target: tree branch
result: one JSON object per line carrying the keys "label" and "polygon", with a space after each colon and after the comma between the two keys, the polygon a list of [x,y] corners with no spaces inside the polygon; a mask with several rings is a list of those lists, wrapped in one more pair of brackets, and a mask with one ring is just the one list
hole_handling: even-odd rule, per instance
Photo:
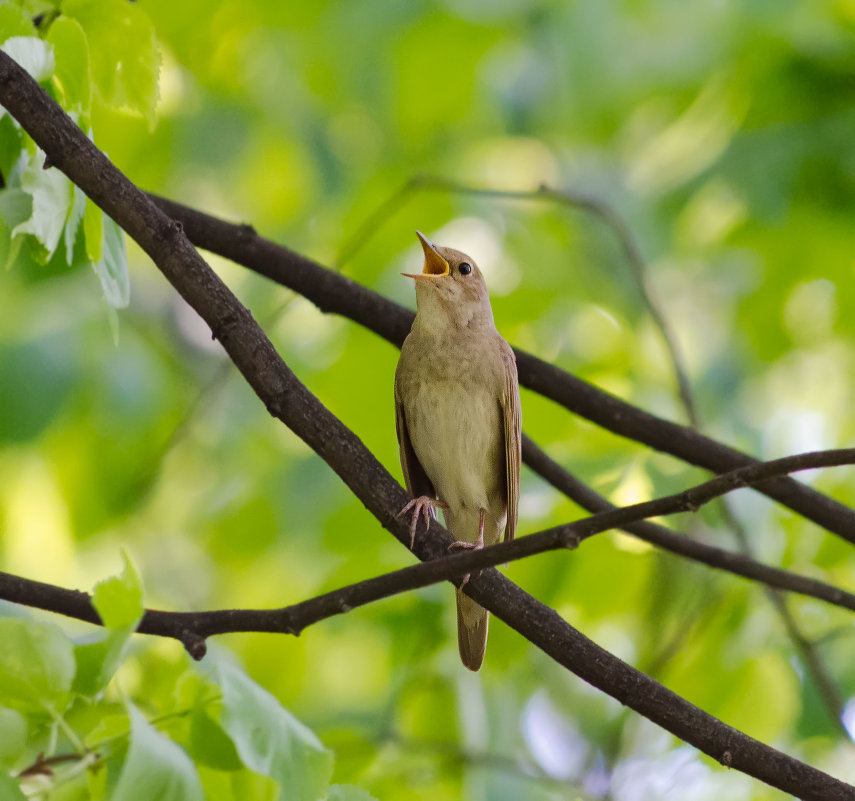
{"label": "tree branch", "polygon": [[[703,543],[676,532],[662,525],[646,521],[620,523],[620,529],[640,539],[679,556],[753,580],[759,581],[776,588],[812,597],[855,611],[855,596],[821,581],[760,563],[747,556]],[[528,438],[523,436],[523,457],[531,469],[585,509],[593,513],[615,510],[615,506],[558,464]]]}
{"label": "tree branch", "polygon": [[[479,550],[437,556],[427,561],[355,583],[287,607],[270,610],[239,609],[196,612],[173,612],[147,610],[138,628],[140,633],[171,637],[182,641],[197,659],[204,655],[204,639],[218,634],[252,631],[298,634],[310,625],[378,600],[447,580],[459,584],[464,575],[552,550],[576,548],[583,541],[599,533],[619,527],[630,526],[644,518],[696,510],[712,500],[736,489],[794,471],[855,463],[855,449],[840,449],[795,455],[733,471],[676,494],[598,513],[586,518]],[[96,624],[102,623],[87,593],[58,587],[0,572],[0,598]],[[758,565],[776,576],[782,588],[800,592],[806,587],[813,591],[804,593],[855,611],[855,595],[810,579]],[[416,543],[428,546],[437,528],[441,538],[449,538],[446,530],[433,520],[430,531],[419,532]],[[722,552],[725,558],[741,560],[741,555]]]}
{"label": "tree branch", "polygon": [[[466,574],[558,549],[573,549],[592,536],[617,527],[629,526],[643,518],[696,510],[712,500],[736,489],[794,471],[855,463],[855,449],[841,449],[795,455],[733,471],[676,494],[598,513],[586,518],[482,549],[438,556],[426,561],[349,585],[293,605],[273,610],[247,609],[177,612],[147,610],[137,630],[141,633],[171,637],[182,641],[196,658],[204,656],[204,639],[218,634],[253,631],[298,635],[310,625],[381,599],[448,580],[458,584]],[[88,593],[66,589],[0,572],[0,598],[97,624],[101,622]],[[855,594],[815,582],[823,589],[821,593],[807,593],[855,612]],[[452,541],[443,527],[432,521],[430,530],[417,534],[417,544],[430,545],[438,529],[440,538]],[[775,570],[786,575],[782,578],[796,584],[812,580]],[[739,554],[724,554],[738,559]]]}
{"label": "tree branch", "polygon": [[[406,493],[354,435],[297,380],[251,316],[191,246],[180,225],[169,219],[119,172],[26,72],[0,51],[0,101],[57,166],[139,243],[182,296],[202,317],[273,416],[282,420],[326,461],[388,530],[402,542],[408,541],[407,525],[394,516],[407,499]],[[590,641],[558,615],[492,569],[467,583],[466,593],[574,673],[723,763],[809,801],[851,798],[855,788],[727,726]],[[450,545],[451,537],[433,522],[430,537],[421,539],[416,550],[421,560],[434,558]]]}
{"label": "tree branch", "polygon": [[[334,313],[351,319],[399,347],[410,329],[414,315],[411,311],[369,289],[286,248],[259,237],[251,226],[228,223],[161,197],[150,195],[160,209],[182,224],[188,237],[197,246],[238,263],[300,294],[326,313]],[[657,417],[633,406],[524,351],[515,349],[521,383],[573,412],[613,432],[718,474],[757,462],[752,457],[703,435],[693,429]],[[819,525],[855,544],[855,511],[832,499],[790,478],[780,478],[765,484],[759,491]]]}

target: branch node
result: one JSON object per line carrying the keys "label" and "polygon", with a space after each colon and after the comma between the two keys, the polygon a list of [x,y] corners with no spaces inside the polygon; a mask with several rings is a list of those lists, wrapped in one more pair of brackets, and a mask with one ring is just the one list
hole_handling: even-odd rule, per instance
{"label": "branch node", "polygon": [[697,513],[703,504],[695,500],[695,497],[691,490],[690,490],[685,493],[685,497],[682,506],[686,512]]}
{"label": "branch node", "polygon": [[732,767],[733,759],[733,755],[732,751],[728,749],[724,751],[721,755],[719,759],[720,764],[727,768]]}
{"label": "branch node", "polygon": [[236,314],[227,314],[222,316],[217,325],[212,325],[211,332],[212,340],[218,340],[222,343],[225,343],[229,336],[230,331],[239,327],[240,323],[240,317]]}
{"label": "branch node", "polygon": [[241,224],[237,229],[237,238],[242,241],[247,241],[257,237],[257,233],[254,227],[249,224]]}
{"label": "branch node", "polygon": [[42,168],[43,170],[47,170],[55,166],[54,162],[48,154],[45,154],[44,162]]}
{"label": "branch node", "polygon": [[206,638],[193,631],[185,629],[181,631],[179,638],[188,653],[195,661],[199,661],[205,656],[207,649]]}
{"label": "branch node", "polygon": [[571,532],[569,533],[561,533],[560,538],[560,542],[562,547],[568,550],[575,550],[580,545],[581,541],[580,535],[576,532]]}

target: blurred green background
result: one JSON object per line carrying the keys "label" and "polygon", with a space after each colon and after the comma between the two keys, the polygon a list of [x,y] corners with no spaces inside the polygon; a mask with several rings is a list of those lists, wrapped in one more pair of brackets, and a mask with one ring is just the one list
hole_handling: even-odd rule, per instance
{"label": "blurred green background", "polygon": [[[438,175],[476,186],[528,190],[544,185],[592,194],[618,209],[642,247],[649,278],[684,351],[705,431],[761,457],[850,444],[855,436],[855,327],[851,291],[855,268],[855,1],[626,0],[309,3],[140,0],[163,50],[156,122],[97,104],[93,109],[94,140],[138,186],[234,221],[332,267],[360,223],[416,173]],[[174,610],[285,605],[413,561],[317,457],[265,412],[208,332],[131,242],[131,301],[115,326],[91,270],[58,270],[23,261],[0,278],[0,555],[3,571],[85,590],[119,568],[125,546],[142,573],[148,606]],[[716,765],[561,669],[501,623],[493,621],[485,668],[471,676],[457,662],[452,591],[441,585],[373,605],[311,627],[299,639],[248,633],[215,641],[337,753],[335,781],[356,783],[380,799],[780,799],[786,796]],[[509,566],[508,576],[601,644],[724,721],[849,781],[855,780],[851,744],[830,718],[762,587],[660,553],[622,534],[605,534],[569,554],[550,554]],[[414,229],[473,255],[487,275],[498,328],[514,343],[654,413],[685,423],[669,361],[613,233],[595,217],[549,204],[413,191],[341,269],[353,279],[413,307],[412,286],[398,274],[421,264]],[[400,478],[391,401],[397,350],[347,321],[322,315],[301,298],[214,256],[209,261],[253,312],[297,375]],[[619,504],[679,490],[704,474],[598,429],[524,389],[523,428],[556,458]],[[732,500],[758,559],[854,588],[851,546],[744,490]],[[116,682],[152,716],[168,707],[176,678],[189,668],[180,644],[139,637]],[[846,698],[855,695],[852,618],[821,603],[793,597],[790,608]],[[524,469],[520,534],[581,516],[578,508]],[[680,530],[726,547],[737,547],[718,510],[672,521]],[[855,503],[851,469],[802,477],[846,504]],[[211,798],[268,797],[266,785],[247,795],[206,767],[203,779]]]}

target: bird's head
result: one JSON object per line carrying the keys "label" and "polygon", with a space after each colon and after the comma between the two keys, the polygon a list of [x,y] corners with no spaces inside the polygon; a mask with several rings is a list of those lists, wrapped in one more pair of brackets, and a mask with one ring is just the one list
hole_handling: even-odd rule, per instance
{"label": "bird's head", "polygon": [[416,231],[424,252],[425,260],[422,272],[417,274],[403,274],[415,280],[418,312],[427,316],[431,325],[440,328],[445,323],[458,328],[463,328],[481,324],[493,325],[493,318],[484,277],[472,258],[461,252],[451,248],[435,246],[422,233]]}

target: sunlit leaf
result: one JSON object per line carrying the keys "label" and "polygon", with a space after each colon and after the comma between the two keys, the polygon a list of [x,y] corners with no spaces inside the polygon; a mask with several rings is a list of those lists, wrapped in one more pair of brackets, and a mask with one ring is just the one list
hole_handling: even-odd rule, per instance
{"label": "sunlit leaf", "polygon": [[10,2],[0,3],[0,43],[4,42],[11,37],[21,36],[26,37],[34,37],[36,32],[31,19],[18,4]]}
{"label": "sunlit leaf", "polygon": [[46,40],[53,45],[56,64],[54,79],[60,86],[64,99],[64,106],[68,109],[76,109],[84,115],[84,123],[89,112],[91,103],[91,77],[89,47],[86,36],[80,24],[71,17],[61,16],[51,24]]}
{"label": "sunlit leaf", "polygon": [[89,41],[97,44],[89,46],[94,82],[102,98],[113,106],[129,108],[145,117],[153,125],[157,100],[160,57],[153,27],[142,6],[122,0],[67,0],[63,5],[64,13],[79,23]]}
{"label": "sunlit leaf", "polygon": [[93,593],[93,604],[101,617],[105,626],[109,628],[122,628],[136,625],[143,612],[142,600],[143,596],[142,583],[139,573],[126,552],[122,550],[123,568],[120,574],[98,582]]}
{"label": "sunlit leaf", "polygon": [[52,76],[54,69],[54,55],[52,46],[44,40],[31,36],[13,36],[5,41],[0,48],[5,52],[31,75],[36,81],[44,81]]}
{"label": "sunlit leaf", "polygon": [[95,635],[96,641],[76,646],[77,673],[74,684],[75,691],[90,696],[97,694],[106,686],[121,663],[128,643],[143,613],[141,579],[127,554],[123,552],[124,567],[121,574],[102,581],[96,585],[93,595],[93,603],[106,627]]}
{"label": "sunlit leaf", "polygon": [[104,213],[94,202],[87,198],[83,223],[87,258],[94,263],[100,262],[103,256],[104,242]]}

